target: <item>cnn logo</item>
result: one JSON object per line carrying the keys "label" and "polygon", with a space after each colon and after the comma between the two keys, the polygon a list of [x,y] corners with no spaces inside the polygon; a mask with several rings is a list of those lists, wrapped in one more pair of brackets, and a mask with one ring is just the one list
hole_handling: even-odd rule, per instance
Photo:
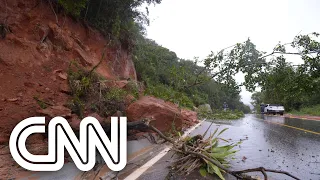
{"label": "cnn logo", "polygon": [[56,171],[61,169],[64,164],[64,153],[66,149],[77,167],[82,171],[88,171],[92,169],[96,162],[96,150],[99,152],[109,168],[113,171],[120,171],[126,166],[127,160],[127,117],[120,117],[120,124],[118,118],[119,117],[111,117],[111,138],[109,139],[98,120],[92,117],[87,117],[82,120],[80,126],[80,135],[79,140],[76,136],[66,119],[62,117],[55,117],[49,122],[48,129],[48,155],[34,155],[29,152],[26,147],[26,141],[27,137],[34,133],[45,133],[45,117],[31,117],[20,122],[13,130],[11,134],[9,144],[11,155],[18,164],[24,168],[31,171]]}

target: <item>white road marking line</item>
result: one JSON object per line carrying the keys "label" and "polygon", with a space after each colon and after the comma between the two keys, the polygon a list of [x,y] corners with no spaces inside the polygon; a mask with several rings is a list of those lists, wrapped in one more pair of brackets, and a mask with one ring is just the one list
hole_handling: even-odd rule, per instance
{"label": "white road marking line", "polygon": [[[125,178],[124,180],[134,180],[141,176],[141,175],[151,167],[163,157],[167,154],[172,147],[172,145],[170,145],[167,147],[154,157],[142,166],[137,169],[132,173]],[[180,139],[183,138],[184,138],[188,135],[199,126],[201,125],[203,121],[201,121],[201,122],[192,127],[185,132]]]}

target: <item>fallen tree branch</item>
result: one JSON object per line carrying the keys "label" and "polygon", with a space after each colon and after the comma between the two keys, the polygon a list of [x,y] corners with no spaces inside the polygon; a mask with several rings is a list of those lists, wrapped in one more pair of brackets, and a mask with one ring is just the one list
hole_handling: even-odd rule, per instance
{"label": "fallen tree branch", "polygon": [[267,172],[277,173],[280,174],[284,174],[293,178],[294,179],[299,180],[299,178],[295,176],[294,176],[289,173],[285,171],[274,170],[270,169],[265,169],[264,167],[260,167],[258,168],[248,169],[240,171],[233,171],[233,173],[237,174],[241,174],[251,172],[259,172],[259,171],[264,174],[265,179],[268,179],[266,173]]}
{"label": "fallen tree branch", "polygon": [[155,132],[162,138],[168,142],[173,143],[171,144],[175,144],[175,141],[172,139],[166,136],[160,131],[156,128],[151,125],[147,125],[148,128]]}

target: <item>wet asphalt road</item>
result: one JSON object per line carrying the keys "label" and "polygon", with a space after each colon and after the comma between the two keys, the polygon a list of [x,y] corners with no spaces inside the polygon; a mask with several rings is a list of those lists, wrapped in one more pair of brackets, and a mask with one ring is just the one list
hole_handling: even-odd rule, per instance
{"label": "wet asphalt road", "polygon": [[[241,170],[251,168],[262,167],[273,169],[286,171],[298,177],[303,180],[320,180],[320,121],[305,120],[299,119],[291,119],[278,116],[268,116],[246,115],[243,119],[229,121],[225,120],[215,120],[207,135],[214,131],[217,127],[221,130],[225,128],[230,128],[220,136],[232,142],[242,141],[242,144],[235,148],[240,151],[236,153],[234,160],[229,160],[233,170]],[[170,152],[149,168],[137,179],[142,180],[162,180],[168,178],[169,169],[167,168],[172,162],[172,152]],[[45,172],[31,175],[37,179],[75,179],[76,175],[81,173],[72,163],[68,163],[63,169],[58,172]],[[219,179],[215,177],[201,177],[197,171],[189,175],[185,175],[179,176],[175,174],[171,179],[178,180],[183,179]],[[192,135],[203,134],[212,123],[205,121],[190,134]],[[143,147],[149,145],[148,141],[144,141],[137,144],[132,142],[128,144],[130,151],[137,151]],[[283,180],[292,178],[282,175],[268,173],[269,179],[276,179]],[[155,152],[150,152],[146,154],[151,158],[158,154]],[[131,164],[133,165],[146,163],[138,158],[136,163]],[[236,179],[230,176],[226,176],[226,179]],[[243,161],[243,157],[247,158]]]}
{"label": "wet asphalt road", "polygon": [[[220,136],[231,141],[229,142],[235,142],[242,141],[242,144],[237,147],[239,151],[235,156],[235,160],[231,160],[231,165],[233,170],[240,170],[250,168],[260,167],[262,166],[266,168],[286,171],[304,180],[320,180],[320,121],[293,119],[285,118],[281,116],[246,115],[244,119],[229,121],[213,121],[218,124],[211,127],[210,131],[213,132],[218,126],[221,130],[224,128],[230,128]],[[203,134],[210,124],[210,122],[205,122],[199,127],[191,134]],[[268,173],[269,179],[290,179],[292,178],[282,175]],[[182,179],[202,179],[196,171],[195,173]],[[227,179],[231,179],[231,177],[226,177]],[[243,157],[247,158],[243,161]]]}

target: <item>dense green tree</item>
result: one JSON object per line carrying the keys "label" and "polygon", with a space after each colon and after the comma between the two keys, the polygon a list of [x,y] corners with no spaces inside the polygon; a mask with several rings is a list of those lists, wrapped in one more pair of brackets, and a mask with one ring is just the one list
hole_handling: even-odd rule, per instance
{"label": "dense green tree", "polygon": [[[265,65],[263,70],[257,73],[257,79],[251,78],[252,82],[251,84],[258,84],[261,88],[261,92],[253,94],[252,96],[255,106],[259,103],[263,102],[266,103],[278,103],[284,105],[288,111],[295,109],[297,110],[302,107],[320,104],[320,91],[319,87],[320,69],[320,58],[319,60],[320,46],[316,40],[319,34],[315,33],[307,35],[298,35],[290,45],[295,48],[296,52],[286,52],[286,45],[278,45],[270,55],[275,57]],[[293,65],[287,61],[283,54],[299,55],[303,61],[303,63],[298,65]],[[278,56],[273,56],[276,54],[281,54]]]}
{"label": "dense green tree", "polygon": [[145,4],[157,4],[161,3],[161,0],[49,0],[50,4],[52,2],[63,8],[67,13],[71,15],[78,20],[82,20],[88,24],[96,28],[101,31],[104,35],[112,40],[117,44],[118,41],[124,47],[130,50],[134,46],[136,38],[139,34],[143,32],[144,26],[149,24],[148,13],[149,13],[147,7],[145,11],[142,11],[138,8]]}

